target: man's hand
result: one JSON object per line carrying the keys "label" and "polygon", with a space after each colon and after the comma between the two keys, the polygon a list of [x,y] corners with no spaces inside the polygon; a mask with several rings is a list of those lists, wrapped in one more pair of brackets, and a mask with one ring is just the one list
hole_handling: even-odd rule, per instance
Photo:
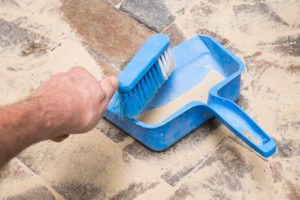
{"label": "man's hand", "polygon": [[102,116],[107,106],[110,99],[118,87],[118,80],[114,77],[110,77],[98,82],[91,74],[81,67],[74,67],[69,72],[57,74],[49,80],[43,83],[27,100],[11,105],[0,107],[0,168],[12,158],[27,147],[37,142],[44,140],[51,139],[55,141],[60,141],[66,138],[70,133],[80,133],[87,132],[95,126]]}
{"label": "man's hand", "polygon": [[86,132],[93,128],[99,121],[105,111],[109,101],[118,87],[118,82],[117,78],[113,77],[106,78],[100,82],[99,82],[87,71],[83,68],[79,67],[74,67],[68,72],[58,74],[42,84],[32,95],[30,99],[38,103],[42,111],[44,123],[46,130],[39,140],[50,139],[56,141],[60,141],[66,138],[70,133],[81,133]]}

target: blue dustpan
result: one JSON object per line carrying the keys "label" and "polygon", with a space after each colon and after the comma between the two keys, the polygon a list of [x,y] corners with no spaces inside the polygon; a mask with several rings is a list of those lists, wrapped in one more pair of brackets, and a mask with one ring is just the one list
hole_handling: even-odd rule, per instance
{"label": "blue dustpan", "polygon": [[204,81],[206,76],[213,70],[222,75],[222,80],[210,89],[207,102],[193,101],[190,102],[160,122],[155,124],[147,124],[136,119],[123,118],[109,106],[104,117],[111,122],[151,149],[157,151],[162,151],[169,147],[212,117],[216,117],[235,134],[261,155],[264,157],[270,157],[276,150],[276,144],[240,107],[233,102],[240,97],[240,80],[244,65],[240,60],[211,37],[205,36],[199,36],[182,43],[172,49],[176,62],[176,66],[168,81],[161,87],[153,99],[147,106],[143,112],[146,112],[167,104],[187,92],[192,88]]}

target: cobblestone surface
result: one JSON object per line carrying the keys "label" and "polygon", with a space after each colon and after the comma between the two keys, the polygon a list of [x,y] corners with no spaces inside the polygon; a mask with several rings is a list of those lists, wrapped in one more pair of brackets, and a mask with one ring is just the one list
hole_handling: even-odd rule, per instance
{"label": "cobblestone surface", "polygon": [[139,1],[131,0],[76,0],[30,1],[0,0],[0,57],[6,58],[4,63],[0,63],[0,105],[16,101],[25,97],[44,80],[57,72],[66,70],[66,65],[83,65],[98,78],[111,74],[118,74],[146,39],[156,31],[165,33],[169,35],[173,46],[198,34],[210,35],[244,60],[248,70],[242,78],[241,98],[238,102],[277,142],[277,153],[267,160],[258,156],[215,119],[207,122],[164,152],[153,152],[105,120],[101,120],[95,129],[86,134],[72,136],[60,143],[45,141],[28,148],[0,170],[0,199],[181,199],[300,199],[300,141],[299,94],[300,66],[299,17],[300,2],[291,0],[278,2],[272,1],[247,1],[194,0],[190,1],[174,0]]}

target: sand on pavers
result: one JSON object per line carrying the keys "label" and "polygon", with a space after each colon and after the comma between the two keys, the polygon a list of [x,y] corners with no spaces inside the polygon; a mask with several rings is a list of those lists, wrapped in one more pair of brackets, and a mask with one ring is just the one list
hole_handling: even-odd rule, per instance
{"label": "sand on pavers", "polygon": [[[161,122],[184,106],[193,101],[199,101],[205,103],[207,102],[209,91],[212,87],[216,85],[222,81],[223,77],[220,73],[214,70],[211,70],[208,74],[203,80],[188,91],[165,105],[159,107],[152,110],[148,111],[140,116],[138,119],[143,122],[145,123],[152,124],[156,124]],[[193,77],[188,77],[191,78]]]}
{"label": "sand on pavers", "polygon": [[[108,197],[137,183],[136,188],[141,189],[139,183],[146,184],[155,184],[153,190],[140,194],[139,199],[166,199],[176,191],[185,191],[180,188],[186,188],[187,193],[192,193],[190,199],[201,198],[205,199],[224,197],[239,199],[286,199],[289,194],[288,181],[299,181],[299,156],[283,158],[277,155],[267,160],[262,159],[248,149],[229,139],[222,140],[226,136],[233,134],[222,126],[205,137],[204,142],[194,142],[190,140],[182,140],[179,145],[169,151],[153,155],[138,151],[135,156],[142,156],[138,159],[121,149],[132,143],[133,139],[129,137],[122,143],[115,143],[98,130],[94,129],[90,133],[81,135],[74,135],[61,143],[43,142],[29,148],[22,155],[24,160],[28,159],[31,166],[42,178],[57,188],[74,185],[75,189],[81,190],[77,186],[87,185],[87,188],[94,187],[103,191]],[[79,40],[62,19],[58,11],[59,1],[25,1],[17,1],[21,8],[8,4],[0,9],[0,17],[9,20],[15,20],[24,27],[47,36],[53,41],[49,45],[56,49],[40,57],[29,56],[25,57],[19,57],[20,47],[1,49],[0,76],[1,104],[14,102],[25,97],[43,81],[47,79],[57,72],[66,71],[71,65],[83,65],[95,75],[101,77],[101,72],[95,62],[88,54]],[[247,110],[262,126],[273,137],[280,142],[283,135],[294,140],[299,139],[299,129],[293,129],[292,122],[299,122],[299,74],[295,73],[288,73],[280,67],[284,64],[293,64],[298,58],[279,55],[253,44],[259,39],[263,32],[261,27],[257,28],[256,24],[252,25],[256,30],[258,34],[240,34],[238,30],[226,26],[227,21],[234,21],[232,12],[219,10],[220,16],[218,20],[208,19],[213,22],[200,25],[212,30],[217,30],[225,37],[244,51],[241,55],[252,55],[257,51],[262,51],[262,58],[276,62],[280,66],[275,70],[265,66],[255,73],[250,69],[242,78],[242,94],[249,102]],[[19,182],[14,180],[1,182],[5,187],[0,186],[0,196],[9,196],[24,191],[24,185],[34,187],[34,179],[29,178]],[[178,17],[176,22],[181,30],[189,37],[197,34],[197,25],[201,24],[188,13],[192,10],[186,8],[183,17]],[[161,177],[170,172],[175,178],[178,174],[180,182],[173,187],[167,184]],[[290,19],[288,23],[293,24],[292,12],[288,10],[279,10],[283,17]],[[280,163],[278,169],[280,176],[276,182],[271,166],[274,163]],[[265,32],[270,36],[284,34],[286,30]],[[176,2],[186,3],[191,7],[198,4],[198,1],[181,1]],[[9,66],[15,71],[7,70],[2,66],[2,62]],[[225,145],[228,151],[222,152],[218,150]],[[199,16],[200,21],[205,20],[210,16]],[[1,56],[11,56],[9,62]],[[194,168],[191,173],[183,169]],[[192,134],[202,135],[201,131]],[[241,166],[235,167],[238,160]],[[228,2],[239,4],[236,0]],[[216,28],[217,23],[224,25]],[[224,28],[224,36],[220,29]],[[215,160],[214,154],[219,155]],[[13,1],[0,1],[1,2],[15,2]],[[269,38],[264,36],[263,41]],[[60,42],[62,46],[56,47]],[[204,163],[204,166],[196,163]],[[270,28],[266,27],[264,32]],[[15,189],[9,191],[10,187]],[[221,146],[217,146],[222,141]],[[281,125],[284,129],[280,130]]]}
{"label": "sand on pavers", "polygon": [[[248,99],[250,108],[250,115],[255,117],[270,134],[277,139],[281,138],[278,129],[280,122],[296,121],[300,121],[300,115],[294,114],[300,112],[299,95],[299,73],[296,68],[300,65],[300,56],[288,54],[288,47],[285,52],[275,48],[281,46],[295,45],[297,41],[292,41],[293,37],[300,37],[299,30],[299,13],[295,7],[300,7],[300,1],[286,1],[278,3],[271,1],[265,3],[249,4],[235,0],[224,3],[216,3],[204,2],[200,3],[196,0],[178,4],[178,1],[164,0],[168,8],[177,16],[179,10],[184,8],[184,13],[179,15],[176,19],[175,23],[187,38],[193,37],[198,32],[204,29],[215,33],[230,41],[228,45],[240,50],[235,53],[241,58],[246,57],[252,57],[253,61],[250,60],[242,77],[242,83],[244,87],[249,89],[240,92]],[[273,10],[277,12],[280,17],[276,17]],[[259,68],[253,69],[254,65],[258,65]],[[298,134],[291,137],[299,138]],[[286,39],[284,43],[277,42]],[[207,14],[202,10],[206,8]],[[295,72],[291,71],[294,66]],[[259,89],[259,85],[264,86]],[[295,55],[297,50],[295,46]],[[258,56],[254,55],[258,52]],[[253,62],[257,59],[257,63]]]}
{"label": "sand on pavers", "polygon": [[[46,141],[33,145],[21,153],[20,157],[30,169],[26,169],[33,174],[34,172],[52,187],[60,193],[59,189],[66,187],[83,187],[87,190],[94,187],[96,191],[104,192],[108,196],[112,196],[123,189],[132,184],[144,187],[155,187],[161,183],[161,167],[155,159],[151,162],[134,159],[121,148],[135,140],[129,138],[120,146],[112,141],[98,130],[93,128],[89,133],[80,135],[72,135],[66,140],[60,143],[55,143],[51,141]],[[0,8],[0,17],[8,21],[14,21],[22,27],[46,37],[46,51],[40,55],[21,56],[23,48],[22,43],[0,49],[0,106],[16,102],[29,96],[41,83],[57,73],[66,71],[72,66],[77,65],[83,66],[99,79],[103,76],[102,70],[88,53],[80,40],[63,19],[62,15],[58,12],[61,2],[57,0],[51,2],[41,1],[27,1],[18,2],[18,6],[9,3]],[[44,185],[34,176],[15,178],[8,177],[0,183],[0,198],[12,197],[27,191],[39,185]],[[178,164],[176,160],[160,159],[159,162],[163,161],[165,166],[175,165],[179,168],[191,164],[193,160]],[[166,186],[164,197],[172,192],[172,188],[165,183],[162,184]],[[185,161],[185,153],[175,155]],[[61,197],[54,194],[57,200]],[[208,153],[204,148],[203,154]],[[71,189],[65,192],[72,193]],[[218,143],[218,139],[213,143]]]}
{"label": "sand on pavers", "polygon": [[[12,103],[17,102],[26,98],[44,81],[48,79],[55,74],[60,72],[64,72],[68,70],[73,66],[83,66],[99,80],[103,75],[101,70],[93,58],[91,57],[75,34],[63,20],[62,15],[52,10],[59,10],[60,1],[56,0],[50,2],[34,1],[23,1],[16,3],[13,1],[0,1],[0,18],[9,22],[13,22],[17,25],[20,25],[20,29],[24,28],[24,32],[15,33],[9,34],[19,34],[21,39],[23,33],[34,34],[35,39],[31,41],[33,45],[38,44],[42,44],[40,54],[23,55],[25,50],[29,50],[30,46],[23,46],[29,41],[20,41],[2,48],[0,45],[0,105],[6,105]],[[17,194],[24,192],[43,183],[32,174],[27,177],[9,178],[5,181],[1,182],[0,193],[0,198]]]}
{"label": "sand on pavers", "polygon": [[[242,1],[234,0],[225,2],[219,1],[203,1],[193,0],[189,1],[171,0],[164,0],[167,6],[176,17],[175,23],[187,39],[201,33],[216,35],[220,39],[226,39],[229,43],[225,45],[237,54],[241,59],[245,57],[246,65],[246,69],[242,77],[241,96],[248,101],[246,107],[247,113],[272,137],[276,139],[277,145],[277,153],[272,157],[268,159],[268,163],[275,162],[280,163],[280,168],[285,169],[291,168],[293,170],[287,170],[282,176],[279,181],[260,169],[267,168],[269,164],[261,162],[254,162],[256,174],[252,176],[256,183],[265,183],[259,192],[253,187],[255,183],[247,179],[241,179],[241,183],[248,184],[244,191],[250,191],[248,199],[261,198],[285,199],[289,196],[286,182],[292,179],[298,189],[300,185],[299,178],[299,172],[293,164],[299,160],[299,156],[291,157],[286,161],[277,157],[280,143],[285,140],[295,141],[296,145],[300,138],[299,132],[300,110],[299,96],[300,94],[300,84],[299,68],[300,64],[299,45],[300,29],[299,12],[300,2],[292,0],[279,2],[271,1],[258,2],[252,1]],[[201,179],[209,170],[203,170],[203,175],[198,174],[194,179]],[[200,189],[196,194],[201,195],[207,191]],[[231,192],[222,190],[224,197]],[[241,198],[242,193],[237,194],[236,198]],[[295,195],[288,198],[297,198],[297,191]],[[294,193],[291,188],[290,193]],[[214,189],[219,188],[215,185]]]}
{"label": "sand on pavers", "polygon": [[48,79],[56,73],[67,71],[73,66],[83,66],[89,71],[99,80],[102,75],[101,70],[95,61],[86,50],[76,35],[64,21],[62,15],[52,10],[59,10],[60,1],[57,0],[49,2],[40,2],[26,1],[18,2],[19,7],[9,3],[2,3],[0,13],[0,17],[10,22],[14,22],[22,25],[19,27],[31,30],[42,39],[33,40],[31,45],[40,44],[44,45],[40,55],[22,55],[24,50],[31,46],[24,46],[25,41],[3,48],[0,47],[0,89],[1,93],[0,100],[0,105],[2,105],[15,102],[25,98],[44,81]]}

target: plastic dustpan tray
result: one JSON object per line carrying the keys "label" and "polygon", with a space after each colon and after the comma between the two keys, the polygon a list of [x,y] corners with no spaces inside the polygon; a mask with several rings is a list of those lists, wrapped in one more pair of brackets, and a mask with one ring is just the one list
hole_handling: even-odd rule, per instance
{"label": "plastic dustpan tray", "polygon": [[164,150],[198,127],[209,119],[215,117],[230,129],[235,135],[241,139],[257,152],[264,157],[270,157],[276,150],[276,144],[239,106],[234,103],[240,96],[240,84],[241,74],[244,68],[244,64],[239,59],[211,37],[201,35],[180,44],[172,49],[176,62],[175,69],[170,77],[159,90],[153,99],[147,106],[144,111],[145,112],[164,106],[176,99],[176,98],[185,94],[198,85],[204,84],[209,85],[206,81],[208,76],[213,72],[217,72],[222,78],[218,82],[211,86],[207,93],[208,98],[207,101],[201,101],[193,100],[187,103],[164,119],[154,124],[145,123],[137,119],[121,118],[114,108],[108,107],[104,117],[111,122],[148,147],[153,150],[158,151]]}

